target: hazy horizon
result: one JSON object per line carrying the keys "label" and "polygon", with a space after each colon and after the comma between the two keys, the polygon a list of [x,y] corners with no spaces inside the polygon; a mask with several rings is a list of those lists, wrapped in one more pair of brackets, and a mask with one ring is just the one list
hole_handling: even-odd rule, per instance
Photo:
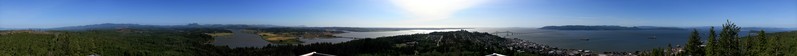
{"label": "hazy horizon", "polygon": [[797,28],[797,7],[796,0],[779,0],[757,1],[735,0],[703,0],[681,1],[664,0],[642,1],[627,0],[617,1],[571,1],[549,0],[347,0],[333,1],[311,0],[270,0],[266,1],[250,0],[227,0],[223,1],[215,0],[200,1],[186,0],[63,0],[0,0],[0,28],[48,28],[109,23],[123,23],[153,25],[184,25],[189,23],[212,24],[262,24],[288,26],[337,27],[399,27],[410,28],[429,27],[433,28],[450,27],[526,27],[530,28],[557,25],[608,25],[631,26],[697,27],[708,26],[718,26],[728,20],[745,27],[762,27]]}
{"label": "hazy horizon", "polygon": [[[540,28],[545,26],[533,27],[394,27],[388,26],[384,27],[376,26],[316,26],[296,25],[283,25],[265,24],[219,24],[222,25],[268,25],[284,27],[354,27],[373,28]],[[191,24],[193,23],[179,24],[172,24],[164,25],[150,24],[146,24],[126,23],[98,23],[96,24],[77,25],[67,26],[50,27],[38,28],[16,28],[0,27],[0,29],[45,29],[52,28],[71,27],[75,27],[91,25],[108,24],[127,24],[146,25],[165,26],[179,26]],[[674,26],[653,26],[656,27],[669,27],[688,28],[696,28],[709,27],[713,27],[711,26],[680,26],[682,27]],[[582,25],[589,26],[615,26],[632,27],[636,27],[638,26],[619,25],[590,25],[584,24]],[[797,29],[797,27],[792,28],[788,27],[753,27],[756,28],[774,28],[793,29]],[[198,23],[196,24],[203,25],[218,25],[216,24],[206,24]],[[565,25],[546,25],[549,26],[567,26]],[[646,25],[638,25],[641,26],[648,26]],[[712,26],[715,27],[720,27],[718,26]],[[742,27],[745,28],[747,27]]]}
{"label": "hazy horizon", "polygon": [[0,0],[0,49],[0,56],[49,56],[58,55],[81,56],[471,56],[611,56],[797,56],[797,0]]}

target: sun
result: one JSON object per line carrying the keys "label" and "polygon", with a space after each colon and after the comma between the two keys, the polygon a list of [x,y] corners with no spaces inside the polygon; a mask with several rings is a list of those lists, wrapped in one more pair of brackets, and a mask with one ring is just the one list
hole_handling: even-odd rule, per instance
{"label": "sun", "polygon": [[412,21],[419,21],[417,20],[424,21],[428,21],[446,19],[452,16],[452,14],[456,13],[457,11],[462,10],[482,2],[484,2],[484,0],[391,0],[394,4],[400,7],[408,12],[412,15],[415,20]]}

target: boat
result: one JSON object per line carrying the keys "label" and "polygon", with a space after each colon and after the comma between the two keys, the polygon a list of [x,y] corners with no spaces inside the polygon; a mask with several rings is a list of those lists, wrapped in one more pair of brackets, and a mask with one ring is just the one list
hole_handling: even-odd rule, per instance
{"label": "boat", "polygon": [[651,36],[653,37],[649,37],[648,39],[657,39],[656,36]]}

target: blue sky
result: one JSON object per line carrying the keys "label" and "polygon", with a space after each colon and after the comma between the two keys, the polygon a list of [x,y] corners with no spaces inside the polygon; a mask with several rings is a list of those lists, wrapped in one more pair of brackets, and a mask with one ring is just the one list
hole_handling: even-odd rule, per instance
{"label": "blue sky", "polygon": [[797,28],[797,0],[471,0],[357,0],[0,0],[0,28],[45,28],[107,23],[127,23],[157,25],[181,25],[190,23],[211,24],[266,24],[292,26],[300,25],[313,26],[338,26],[361,27],[538,27],[552,25],[610,25],[633,26],[662,26],[685,27],[710,26],[719,26],[728,19],[743,27],[768,27]]}

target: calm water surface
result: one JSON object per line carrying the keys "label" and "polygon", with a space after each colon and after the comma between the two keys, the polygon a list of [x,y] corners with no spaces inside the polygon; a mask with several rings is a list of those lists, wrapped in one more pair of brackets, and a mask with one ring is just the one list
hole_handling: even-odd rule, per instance
{"label": "calm water surface", "polygon": [[[623,51],[625,52],[646,50],[656,48],[663,48],[670,44],[674,46],[683,45],[686,41],[691,30],[544,30],[532,28],[477,28],[473,29],[464,29],[464,30],[480,32],[487,32],[496,35],[508,38],[516,38],[560,48],[573,49],[582,49],[591,50],[599,52],[612,51]],[[370,32],[353,32],[338,34],[336,36],[346,37],[344,38],[301,38],[302,44],[307,44],[323,42],[334,43],[339,43],[354,40],[353,38],[375,38],[389,36],[413,34],[419,34],[443,31],[455,31],[461,29],[449,29],[445,30],[412,30],[392,31]],[[231,48],[240,47],[261,47],[270,44],[270,43],[262,39],[257,34],[241,32],[241,30],[231,30],[234,34],[230,36],[215,37],[215,41],[211,44],[225,46],[230,46]],[[704,41],[705,36],[708,31],[700,31]],[[748,31],[739,32],[742,36],[746,35]],[[496,32],[512,32],[515,34],[499,33]],[[766,30],[769,32],[781,32],[779,31],[774,31]],[[583,40],[588,39],[590,40]]]}
{"label": "calm water surface", "polygon": [[299,40],[304,42],[301,44],[306,44],[319,43],[323,43],[321,42],[326,43],[339,43],[348,41],[353,40],[355,39],[349,38],[312,38],[306,39],[308,38],[304,38]]}
{"label": "calm water surface", "polygon": [[[247,47],[260,47],[265,46],[272,43],[270,43],[263,39],[258,35],[251,33],[241,32],[243,31],[239,30],[235,29],[237,30],[229,30],[232,31],[233,35],[227,36],[215,37],[214,39],[216,40],[211,44],[215,45],[222,46],[229,46],[230,48]],[[307,44],[324,42],[329,43],[338,43],[353,40],[352,38],[300,38],[299,40],[304,42],[301,44]]]}
{"label": "calm water surface", "polygon": [[[623,51],[625,52],[646,50],[656,48],[666,48],[668,44],[672,44],[673,46],[682,45],[685,43],[688,38],[689,34],[692,30],[544,30],[533,28],[477,28],[475,29],[464,29],[469,31],[486,32],[501,36],[508,38],[516,38],[547,45],[561,48],[572,49],[581,49],[592,50],[601,52],[610,51]],[[347,37],[364,38],[374,38],[386,36],[404,35],[409,34],[426,33],[438,31],[450,31],[461,30],[459,29],[451,29],[447,30],[411,30],[395,31],[373,32],[354,32],[339,34],[337,36]],[[507,32],[507,31],[515,33],[514,34],[496,33],[497,32]],[[709,32],[707,31],[703,31],[700,34]],[[742,34],[748,34],[745,32],[739,32]],[[588,40],[582,40],[584,39],[590,39]],[[768,31],[771,32],[776,32],[774,31]]]}
{"label": "calm water surface", "polygon": [[264,40],[258,35],[251,33],[241,32],[243,31],[239,30],[235,29],[237,30],[230,30],[233,34],[234,35],[227,36],[215,37],[214,39],[215,41],[211,44],[215,45],[224,46],[229,46],[230,48],[245,47],[260,47],[265,46],[269,44],[270,43]]}

